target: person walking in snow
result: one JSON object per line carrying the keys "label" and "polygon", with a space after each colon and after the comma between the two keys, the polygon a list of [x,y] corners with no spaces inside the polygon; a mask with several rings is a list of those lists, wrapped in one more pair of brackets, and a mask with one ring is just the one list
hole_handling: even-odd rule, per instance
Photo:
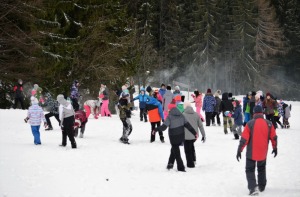
{"label": "person walking in snow", "polygon": [[143,118],[146,123],[148,121],[147,118],[146,104],[147,100],[149,100],[150,99],[148,95],[145,94],[145,89],[142,87],[140,90],[140,94],[133,99],[133,101],[135,100],[139,100],[140,117],[140,121],[143,121]]}
{"label": "person walking in snow", "polygon": [[174,96],[172,92],[171,91],[171,87],[169,84],[166,89],[167,89],[164,95],[163,96],[163,104],[162,102],[164,113],[164,114],[165,119],[168,115],[168,111],[169,112],[168,106],[171,102]]}
{"label": "person walking in snow", "polygon": [[86,122],[87,124],[88,120],[87,116],[85,112],[81,110],[79,110],[75,112],[75,116],[74,131],[74,136],[77,137],[78,135],[78,131],[80,127],[80,136],[78,137],[82,138],[83,138],[83,137],[85,130]]}
{"label": "person walking in snow", "polygon": [[277,102],[271,98],[271,94],[269,92],[266,94],[266,98],[263,103],[264,114],[265,114],[267,120],[270,120],[273,124],[276,130],[277,126],[276,123],[274,119],[275,109],[277,109]]}
{"label": "person walking in snow", "polygon": [[99,96],[102,100],[101,111],[101,115],[102,117],[106,116],[111,117],[111,113],[109,109],[109,91],[107,87],[104,83],[101,83],[101,89],[100,87],[101,93],[100,92]]}
{"label": "person walking in snow", "polygon": [[[198,113],[196,113],[189,102],[185,102],[184,105],[184,110],[183,114],[186,119],[191,125],[197,133],[197,136],[199,136],[199,128],[202,136],[201,142],[202,140],[203,144],[206,140],[206,136],[204,128],[200,117]],[[187,163],[187,167],[192,168],[196,167],[195,166],[196,160],[196,154],[195,150],[194,143],[197,139],[196,138],[186,127],[185,129],[185,136],[184,147],[186,158]]]}
{"label": "person walking in snow", "polygon": [[212,120],[212,125],[215,126],[216,126],[215,121],[215,116],[216,118],[216,119],[218,126],[221,126],[220,115],[220,108],[221,100],[220,98],[221,90],[217,90],[214,95],[216,102],[216,106],[215,104]]}
{"label": "person walking in snow", "polygon": [[129,91],[124,91],[123,93],[122,91],[121,97],[119,100],[118,109],[119,107],[119,115],[121,122],[122,120],[123,128],[122,136],[120,139],[121,142],[125,144],[129,144],[129,140],[128,138],[131,133],[133,129],[130,119],[131,117],[131,110],[130,96],[128,92]]}
{"label": "person walking in snow", "polygon": [[79,105],[78,100],[80,96],[78,88],[79,88],[80,84],[78,81],[79,80],[74,80],[74,81],[71,88],[71,93],[70,97],[72,105],[74,110],[77,111],[79,110]]}
{"label": "person walking in snow", "polygon": [[98,115],[100,110],[99,111],[100,105],[98,104],[100,104],[98,100],[88,100],[84,102],[84,107],[86,114],[86,118],[90,118],[89,117],[92,112],[92,116],[93,115],[95,119],[98,119]]}
{"label": "person walking in snow", "polygon": [[59,112],[58,107],[59,109],[59,105],[58,101],[53,99],[50,93],[46,93],[45,96],[45,102],[44,106],[45,104],[49,110],[49,114],[48,112],[45,116],[47,122],[48,128],[44,129],[47,130],[53,130],[52,124],[50,120],[50,117],[54,116],[58,122],[60,126]]}
{"label": "person walking in snow", "polygon": [[21,108],[24,110],[25,109],[24,104],[23,86],[23,82],[20,78],[18,81],[18,84],[14,86],[13,90],[15,94],[14,97],[15,98],[14,101],[14,109],[16,109],[18,105],[18,102],[20,102]]}
{"label": "person walking in snow", "polygon": [[171,147],[171,149],[169,159],[167,167],[169,170],[173,168],[175,160],[176,160],[178,172],[179,171],[185,172],[185,167],[182,160],[179,146],[184,142],[185,138],[185,132],[184,127],[188,128],[188,129],[197,139],[197,134],[195,130],[186,119],[183,115],[177,108],[178,107],[173,107],[170,111],[168,116],[164,122],[162,126],[156,128],[153,132],[154,133],[157,131],[163,131],[167,129],[169,126],[169,132],[168,130]]}
{"label": "person walking in snow", "polygon": [[36,98],[32,96],[31,99],[31,105],[28,110],[27,117],[24,119],[27,124],[27,120],[31,126],[32,133],[34,137],[34,144],[37,145],[41,145],[40,132],[40,125],[43,120],[45,128],[47,125],[45,117],[42,108],[37,104],[39,103],[37,99],[38,98]]}
{"label": "person walking in snow", "polygon": [[[156,93],[154,93],[153,97],[149,97],[149,98],[146,103],[146,110],[148,111],[149,121],[151,125],[151,131],[150,136],[151,134],[150,141],[151,143],[155,141],[155,132],[153,133],[154,130],[161,125],[161,121],[164,121],[164,117],[161,103],[155,98],[155,94],[158,94],[158,92]],[[164,139],[163,132],[159,130],[159,134],[161,142],[164,143]]]}
{"label": "person walking in snow", "polygon": [[66,100],[62,94],[60,94],[57,96],[57,100],[60,104],[59,109],[59,117],[61,122],[62,136],[62,144],[59,146],[66,146],[67,144],[67,135],[71,143],[71,147],[74,149],[78,147],[77,146],[74,136],[75,115],[75,113],[72,105]]}
{"label": "person walking in snow", "polygon": [[207,92],[204,98],[203,103],[203,111],[205,112],[206,126],[210,126],[211,121],[212,123],[212,118],[214,110],[215,104],[216,106],[216,101],[214,97],[211,92],[211,89],[207,89]]}
{"label": "person walking in snow", "polygon": [[[268,144],[270,139],[273,148],[272,155],[273,153],[275,158],[277,155],[277,137],[275,129],[273,125],[270,121],[264,119],[263,114],[263,110],[261,106],[258,105],[254,107],[254,114],[253,119],[248,122],[244,128],[238,148],[236,157],[238,161],[241,159],[241,154],[244,148],[247,146],[246,157],[246,175],[248,184],[248,188],[251,196],[258,195],[258,190],[262,193],[265,189],[267,181],[266,176],[266,160],[268,149]],[[258,182],[256,182],[255,171],[257,165],[258,177]]]}
{"label": "person walking in snow", "polygon": [[225,91],[222,95],[222,100],[220,106],[220,113],[221,111],[223,115],[223,119],[224,133],[227,134],[228,134],[227,128],[227,124],[229,124],[229,128],[231,132],[232,128],[232,125],[231,114],[233,110],[233,105],[231,101],[229,100],[228,99],[228,93],[226,92]]}
{"label": "person walking in snow", "polygon": [[204,119],[201,113],[202,105],[203,102],[202,93],[201,93],[196,89],[195,88],[194,94],[191,95],[194,100],[196,109],[196,111],[200,117],[203,122],[204,120]]}
{"label": "person walking in snow", "polygon": [[232,127],[232,131],[234,135],[235,139],[237,139],[238,141],[240,134],[241,136],[242,131],[243,121],[242,109],[240,103],[240,101],[236,100],[235,100],[232,102],[234,109],[231,117],[234,119],[234,123]]}
{"label": "person walking in snow", "polygon": [[290,128],[290,125],[288,120],[291,116],[291,104],[290,106],[282,101],[281,103],[283,110],[284,113],[283,118],[283,124],[284,128]]}

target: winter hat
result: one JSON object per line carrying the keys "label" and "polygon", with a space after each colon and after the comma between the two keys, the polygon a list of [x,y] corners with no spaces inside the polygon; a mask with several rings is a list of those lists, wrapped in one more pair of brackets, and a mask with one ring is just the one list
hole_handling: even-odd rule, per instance
{"label": "winter hat", "polygon": [[186,107],[191,107],[191,103],[187,101],[185,102],[184,103],[184,109],[188,108]]}
{"label": "winter hat", "polygon": [[175,86],[175,90],[178,90],[179,92],[180,88],[179,86]]}
{"label": "winter hat", "polygon": [[140,90],[140,91],[144,91],[145,93],[145,88],[141,87]]}
{"label": "winter hat", "polygon": [[228,98],[232,98],[232,93],[228,93]]}
{"label": "winter hat", "polygon": [[262,107],[260,105],[256,105],[253,110],[254,113],[262,113],[263,111]]}
{"label": "winter hat", "polygon": [[151,86],[147,86],[146,90],[149,94],[152,90]]}
{"label": "winter hat", "polygon": [[32,96],[31,95],[30,101],[31,99],[31,104],[34,105],[34,104],[38,104],[38,101],[36,97]]}
{"label": "winter hat", "polygon": [[57,101],[62,105],[67,106],[68,104],[67,100],[64,98],[64,95],[60,94],[57,96]]}
{"label": "winter hat", "polygon": [[23,83],[22,79],[19,79],[18,81],[19,85],[21,83]]}
{"label": "winter hat", "polygon": [[221,95],[221,90],[217,90],[216,92],[220,95]]}
{"label": "winter hat", "polygon": [[211,88],[207,89],[207,93],[211,93],[211,89],[209,89]]}
{"label": "winter hat", "polygon": [[251,94],[253,96],[257,95],[256,94],[256,92],[252,91]]}
{"label": "winter hat", "polygon": [[270,92],[269,92],[265,94],[267,95],[265,96],[271,96]]}
{"label": "winter hat", "polygon": [[37,90],[39,86],[37,85],[39,84],[34,84],[34,89]]}

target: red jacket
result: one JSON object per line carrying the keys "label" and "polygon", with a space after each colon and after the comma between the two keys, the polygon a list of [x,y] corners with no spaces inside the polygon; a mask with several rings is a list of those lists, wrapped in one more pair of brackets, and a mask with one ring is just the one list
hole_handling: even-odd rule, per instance
{"label": "red jacket", "polygon": [[265,160],[267,156],[268,146],[269,140],[271,140],[272,145],[273,149],[277,148],[277,136],[274,127],[270,121],[264,119],[262,113],[256,113],[258,114],[254,114],[254,118],[250,121],[247,124],[243,131],[242,136],[240,142],[239,149],[238,149],[240,152],[247,146],[246,158],[251,159],[257,161],[261,161]]}

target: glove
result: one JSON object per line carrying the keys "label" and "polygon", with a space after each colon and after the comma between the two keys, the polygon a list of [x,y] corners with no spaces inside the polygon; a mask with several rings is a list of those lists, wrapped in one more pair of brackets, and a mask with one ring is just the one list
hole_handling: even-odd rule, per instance
{"label": "glove", "polygon": [[206,137],[202,137],[201,141],[204,143],[205,143],[206,139]]}
{"label": "glove", "polygon": [[26,123],[27,123],[29,119],[27,116],[24,120],[25,122]]}
{"label": "glove", "polygon": [[236,156],[237,162],[238,160],[238,163],[241,158],[241,153],[242,152],[238,151]]}
{"label": "glove", "polygon": [[272,154],[274,154],[274,159],[277,155],[277,148],[275,148],[274,150],[273,148]]}

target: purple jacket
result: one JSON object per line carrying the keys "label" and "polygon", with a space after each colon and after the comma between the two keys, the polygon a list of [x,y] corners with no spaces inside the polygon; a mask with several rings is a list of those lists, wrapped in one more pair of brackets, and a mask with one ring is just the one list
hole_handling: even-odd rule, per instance
{"label": "purple jacket", "polygon": [[46,123],[46,121],[42,108],[37,104],[33,104],[31,107],[30,106],[27,114],[28,119],[29,117],[29,124],[32,126],[39,126],[43,120],[44,123],[45,121]]}

